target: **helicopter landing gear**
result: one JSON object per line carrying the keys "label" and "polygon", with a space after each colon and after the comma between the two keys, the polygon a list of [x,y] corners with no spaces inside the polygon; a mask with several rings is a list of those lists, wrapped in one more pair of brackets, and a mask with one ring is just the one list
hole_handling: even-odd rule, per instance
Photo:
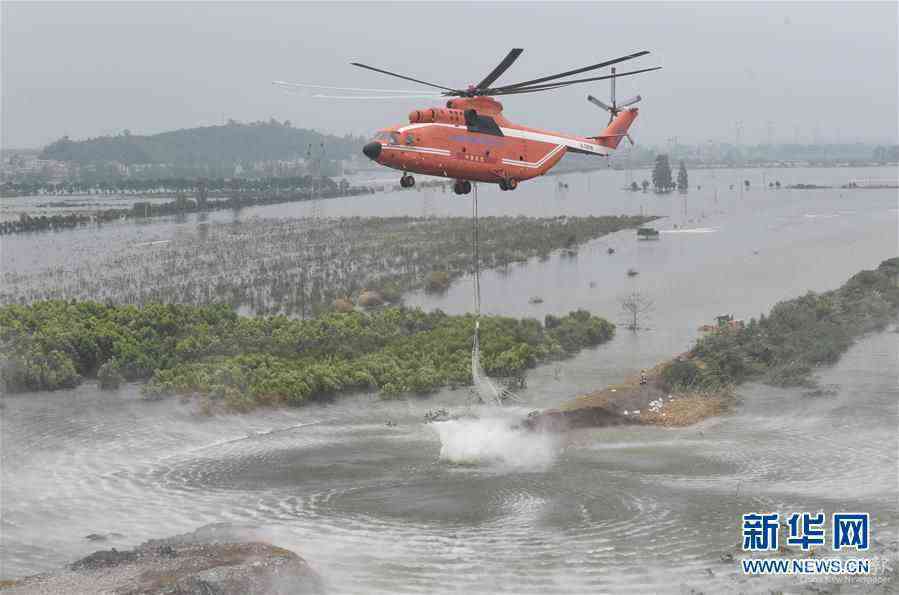
{"label": "helicopter landing gear", "polygon": [[517,180],[513,179],[508,179],[506,180],[501,180],[499,184],[501,190],[506,191],[516,190],[518,184]]}
{"label": "helicopter landing gear", "polygon": [[470,181],[464,180],[456,180],[453,187],[454,193],[458,195],[469,194],[471,191],[472,186]]}
{"label": "helicopter landing gear", "polygon": [[404,173],[400,180],[400,184],[402,188],[412,188],[415,184],[415,180],[413,176]]}

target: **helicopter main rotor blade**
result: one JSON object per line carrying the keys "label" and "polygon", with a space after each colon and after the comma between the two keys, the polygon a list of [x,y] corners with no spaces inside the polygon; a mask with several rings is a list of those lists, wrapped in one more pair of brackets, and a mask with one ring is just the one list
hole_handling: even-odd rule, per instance
{"label": "helicopter main rotor blade", "polygon": [[372,96],[350,95],[340,96],[320,94],[315,94],[310,96],[311,98],[322,99],[355,100],[376,100],[389,99],[393,100],[404,99],[416,99],[425,98],[432,99],[441,97],[441,95],[384,95]]}
{"label": "helicopter main rotor blade", "polygon": [[321,89],[345,91],[372,92],[397,93],[403,93],[422,94],[421,90],[382,89],[372,88],[345,87],[300,83],[294,83],[283,81],[272,81],[273,85],[283,88],[304,88]]}
{"label": "helicopter main rotor blade", "polygon": [[636,96],[622,102],[618,104],[618,107],[621,108],[627,107],[635,104],[641,101],[642,97],[640,95],[636,95]]}
{"label": "helicopter main rotor blade", "polygon": [[495,96],[543,91],[556,89],[575,84],[604,80],[623,77],[661,69],[663,67],[654,67],[610,75],[601,76],[547,84],[513,89],[507,91],[499,90],[490,94]]}
{"label": "helicopter main rotor blade", "polygon": [[461,90],[454,89],[431,83],[410,77],[363,64],[354,62],[351,65],[383,74],[414,82],[454,93],[461,93]]}
{"label": "helicopter main rotor blade", "polygon": [[521,48],[513,48],[502,61],[502,62],[475,87],[478,89],[485,89],[503,74],[517,59],[524,50]]}
{"label": "helicopter main rotor blade", "polygon": [[507,91],[521,88],[557,79],[566,77],[601,68],[615,64],[649,54],[649,51],[642,51],[632,54],[585,67],[569,71],[562,73],[500,87],[489,90],[495,94],[499,91]]}

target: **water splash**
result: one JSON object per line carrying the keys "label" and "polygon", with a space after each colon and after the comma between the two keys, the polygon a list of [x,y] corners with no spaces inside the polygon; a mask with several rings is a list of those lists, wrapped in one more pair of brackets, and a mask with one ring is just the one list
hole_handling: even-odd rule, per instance
{"label": "water splash", "polygon": [[500,411],[490,407],[489,416],[478,418],[467,418],[430,424],[438,433],[441,443],[440,459],[451,463],[467,465],[490,465],[509,468],[515,470],[544,470],[554,463],[559,451],[559,441],[554,435],[521,429],[516,424],[520,419],[520,415],[514,415],[507,409]]}

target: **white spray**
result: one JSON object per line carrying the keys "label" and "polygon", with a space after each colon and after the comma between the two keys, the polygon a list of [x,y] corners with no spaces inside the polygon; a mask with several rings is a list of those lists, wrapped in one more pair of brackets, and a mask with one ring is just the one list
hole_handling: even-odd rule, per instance
{"label": "white spray", "polygon": [[559,451],[560,444],[558,438],[551,434],[524,430],[516,426],[523,413],[512,408],[498,409],[494,407],[485,408],[483,412],[486,416],[445,421],[432,424],[439,436],[441,443],[440,459],[445,461],[461,465],[490,465],[517,471],[545,469],[553,463]]}

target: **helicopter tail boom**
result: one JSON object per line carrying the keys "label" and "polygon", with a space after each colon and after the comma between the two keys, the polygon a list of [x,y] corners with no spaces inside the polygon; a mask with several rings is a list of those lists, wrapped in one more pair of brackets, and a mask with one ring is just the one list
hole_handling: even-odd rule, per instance
{"label": "helicopter tail boom", "polygon": [[622,109],[612,120],[606,128],[599,135],[592,137],[599,144],[612,149],[617,148],[619,144],[624,137],[629,137],[628,130],[638,116],[638,108]]}

